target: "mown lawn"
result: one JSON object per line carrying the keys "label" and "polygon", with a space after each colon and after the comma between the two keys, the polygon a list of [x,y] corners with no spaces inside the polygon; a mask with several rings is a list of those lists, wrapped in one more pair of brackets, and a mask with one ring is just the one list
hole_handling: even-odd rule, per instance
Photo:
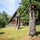
{"label": "mown lawn", "polygon": [[[19,40],[23,35],[27,34],[28,30],[28,26],[21,26],[19,30],[16,30],[15,27],[10,27],[0,28],[0,40]],[[36,27],[36,31],[39,32],[39,37],[40,35],[40,25],[37,25]]]}

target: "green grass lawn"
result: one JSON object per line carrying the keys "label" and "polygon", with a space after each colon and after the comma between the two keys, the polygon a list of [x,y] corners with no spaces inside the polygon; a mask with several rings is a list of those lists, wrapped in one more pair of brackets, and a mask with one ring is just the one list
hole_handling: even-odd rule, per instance
{"label": "green grass lawn", "polygon": [[[10,27],[0,28],[0,40],[19,40],[20,37],[24,35],[24,34],[28,32],[28,26],[21,26],[19,30],[16,30],[15,27]],[[36,31],[39,32],[40,32],[40,25],[37,25],[36,27]],[[40,34],[39,33],[39,35],[40,35]]]}

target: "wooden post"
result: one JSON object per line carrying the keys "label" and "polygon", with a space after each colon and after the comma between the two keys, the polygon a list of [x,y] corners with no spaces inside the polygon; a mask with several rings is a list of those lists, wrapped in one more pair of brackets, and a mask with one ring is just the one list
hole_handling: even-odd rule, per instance
{"label": "wooden post", "polygon": [[35,14],[34,5],[30,5],[29,8],[29,35],[32,36],[36,34],[36,30],[35,23]]}
{"label": "wooden post", "polygon": [[20,18],[19,14],[17,14],[16,19],[16,29],[17,31],[20,27]]}

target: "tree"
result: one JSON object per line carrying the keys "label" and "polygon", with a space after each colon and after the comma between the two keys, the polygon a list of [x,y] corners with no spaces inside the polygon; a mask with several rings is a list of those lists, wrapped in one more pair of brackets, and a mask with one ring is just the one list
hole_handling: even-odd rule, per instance
{"label": "tree", "polygon": [[5,27],[6,23],[7,25],[8,23],[9,18],[6,12],[4,11],[1,13],[0,11],[0,27]]}
{"label": "tree", "polygon": [[[17,11],[20,13],[20,19],[24,20],[26,22],[29,17],[28,10],[27,11],[27,6],[25,6],[29,4],[28,3],[27,1],[29,0],[21,0],[20,6],[19,7]],[[25,3],[25,1],[26,1],[26,2]]]}
{"label": "tree", "polygon": [[6,24],[8,24],[9,20],[9,14],[8,16],[7,12],[3,11],[2,16],[3,14],[5,21],[6,19]]}
{"label": "tree", "polygon": [[[20,14],[22,19],[26,19],[27,17],[26,15],[28,14],[28,11],[30,11],[29,13],[31,14],[31,16],[29,15],[30,16],[29,18],[32,20],[30,17],[32,17],[33,18],[33,20],[35,20],[35,11],[34,10],[36,9],[39,12],[38,14],[38,19],[40,21],[40,0],[21,0],[21,2],[19,7],[18,10]],[[34,23],[31,23],[31,24],[33,24],[33,26],[35,26],[35,21],[34,21]],[[29,7],[30,4],[31,3],[31,7]],[[29,26],[31,26],[29,21]],[[31,11],[34,12],[31,14]],[[34,7],[33,9],[31,7]],[[34,13],[34,16],[33,13]],[[31,2],[29,3],[29,2]],[[34,5],[32,6],[32,5]],[[28,8],[30,8],[28,9]],[[34,28],[35,29],[35,27]],[[36,33],[36,32],[34,31]],[[35,7],[34,6],[35,6]],[[30,10],[29,9],[30,9]],[[31,9],[32,9],[32,10]],[[30,10],[31,10],[31,11]],[[33,11],[32,10],[33,10]],[[26,14],[26,15],[25,15]],[[33,15],[33,16],[32,15]],[[26,16],[26,17],[25,16]]]}
{"label": "tree", "polygon": [[[18,10],[20,14],[22,15],[22,14],[25,14],[26,13],[27,14],[27,11],[29,12],[30,15],[29,15],[30,17],[29,17],[29,29],[30,31],[29,31],[29,35],[35,35],[36,34],[36,27],[35,27],[35,9],[37,8],[37,9],[39,9],[40,5],[39,5],[39,2],[37,0],[21,0],[21,2]],[[28,9],[29,8],[29,9]],[[24,16],[25,17],[25,16]],[[26,18],[25,18],[26,19]],[[30,22],[31,21],[31,22]]]}
{"label": "tree", "polygon": [[[21,18],[22,19],[26,22],[28,18],[29,19],[28,9],[29,3],[29,1],[30,1],[34,4],[36,5],[36,9],[38,12],[38,17],[35,17],[39,19],[37,20],[40,20],[39,17],[40,19],[40,0],[26,0],[21,0],[20,7],[19,5],[18,11],[20,12]],[[36,14],[37,14],[37,13],[36,12]]]}

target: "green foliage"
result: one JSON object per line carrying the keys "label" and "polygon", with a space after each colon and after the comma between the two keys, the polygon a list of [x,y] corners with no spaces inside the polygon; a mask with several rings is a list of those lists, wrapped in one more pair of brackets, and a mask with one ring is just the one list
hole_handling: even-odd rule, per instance
{"label": "green foliage", "polygon": [[1,13],[0,11],[0,27],[5,27],[6,23],[7,25],[8,23],[9,18],[6,12],[4,11]]}
{"label": "green foliage", "polygon": [[40,9],[40,0],[21,0],[20,6],[19,7],[17,11],[19,12],[21,17],[19,17],[25,21],[27,21],[27,19],[29,19],[28,7],[30,3],[30,2],[35,5],[36,5],[36,9],[37,9],[36,13],[36,18],[38,18],[38,12],[37,11],[39,11]]}
{"label": "green foliage", "polygon": [[27,11],[27,6],[29,2],[28,1],[30,0],[21,0],[20,6],[19,7],[17,11],[20,13],[20,18],[24,20],[25,21],[29,18],[28,9]]}

